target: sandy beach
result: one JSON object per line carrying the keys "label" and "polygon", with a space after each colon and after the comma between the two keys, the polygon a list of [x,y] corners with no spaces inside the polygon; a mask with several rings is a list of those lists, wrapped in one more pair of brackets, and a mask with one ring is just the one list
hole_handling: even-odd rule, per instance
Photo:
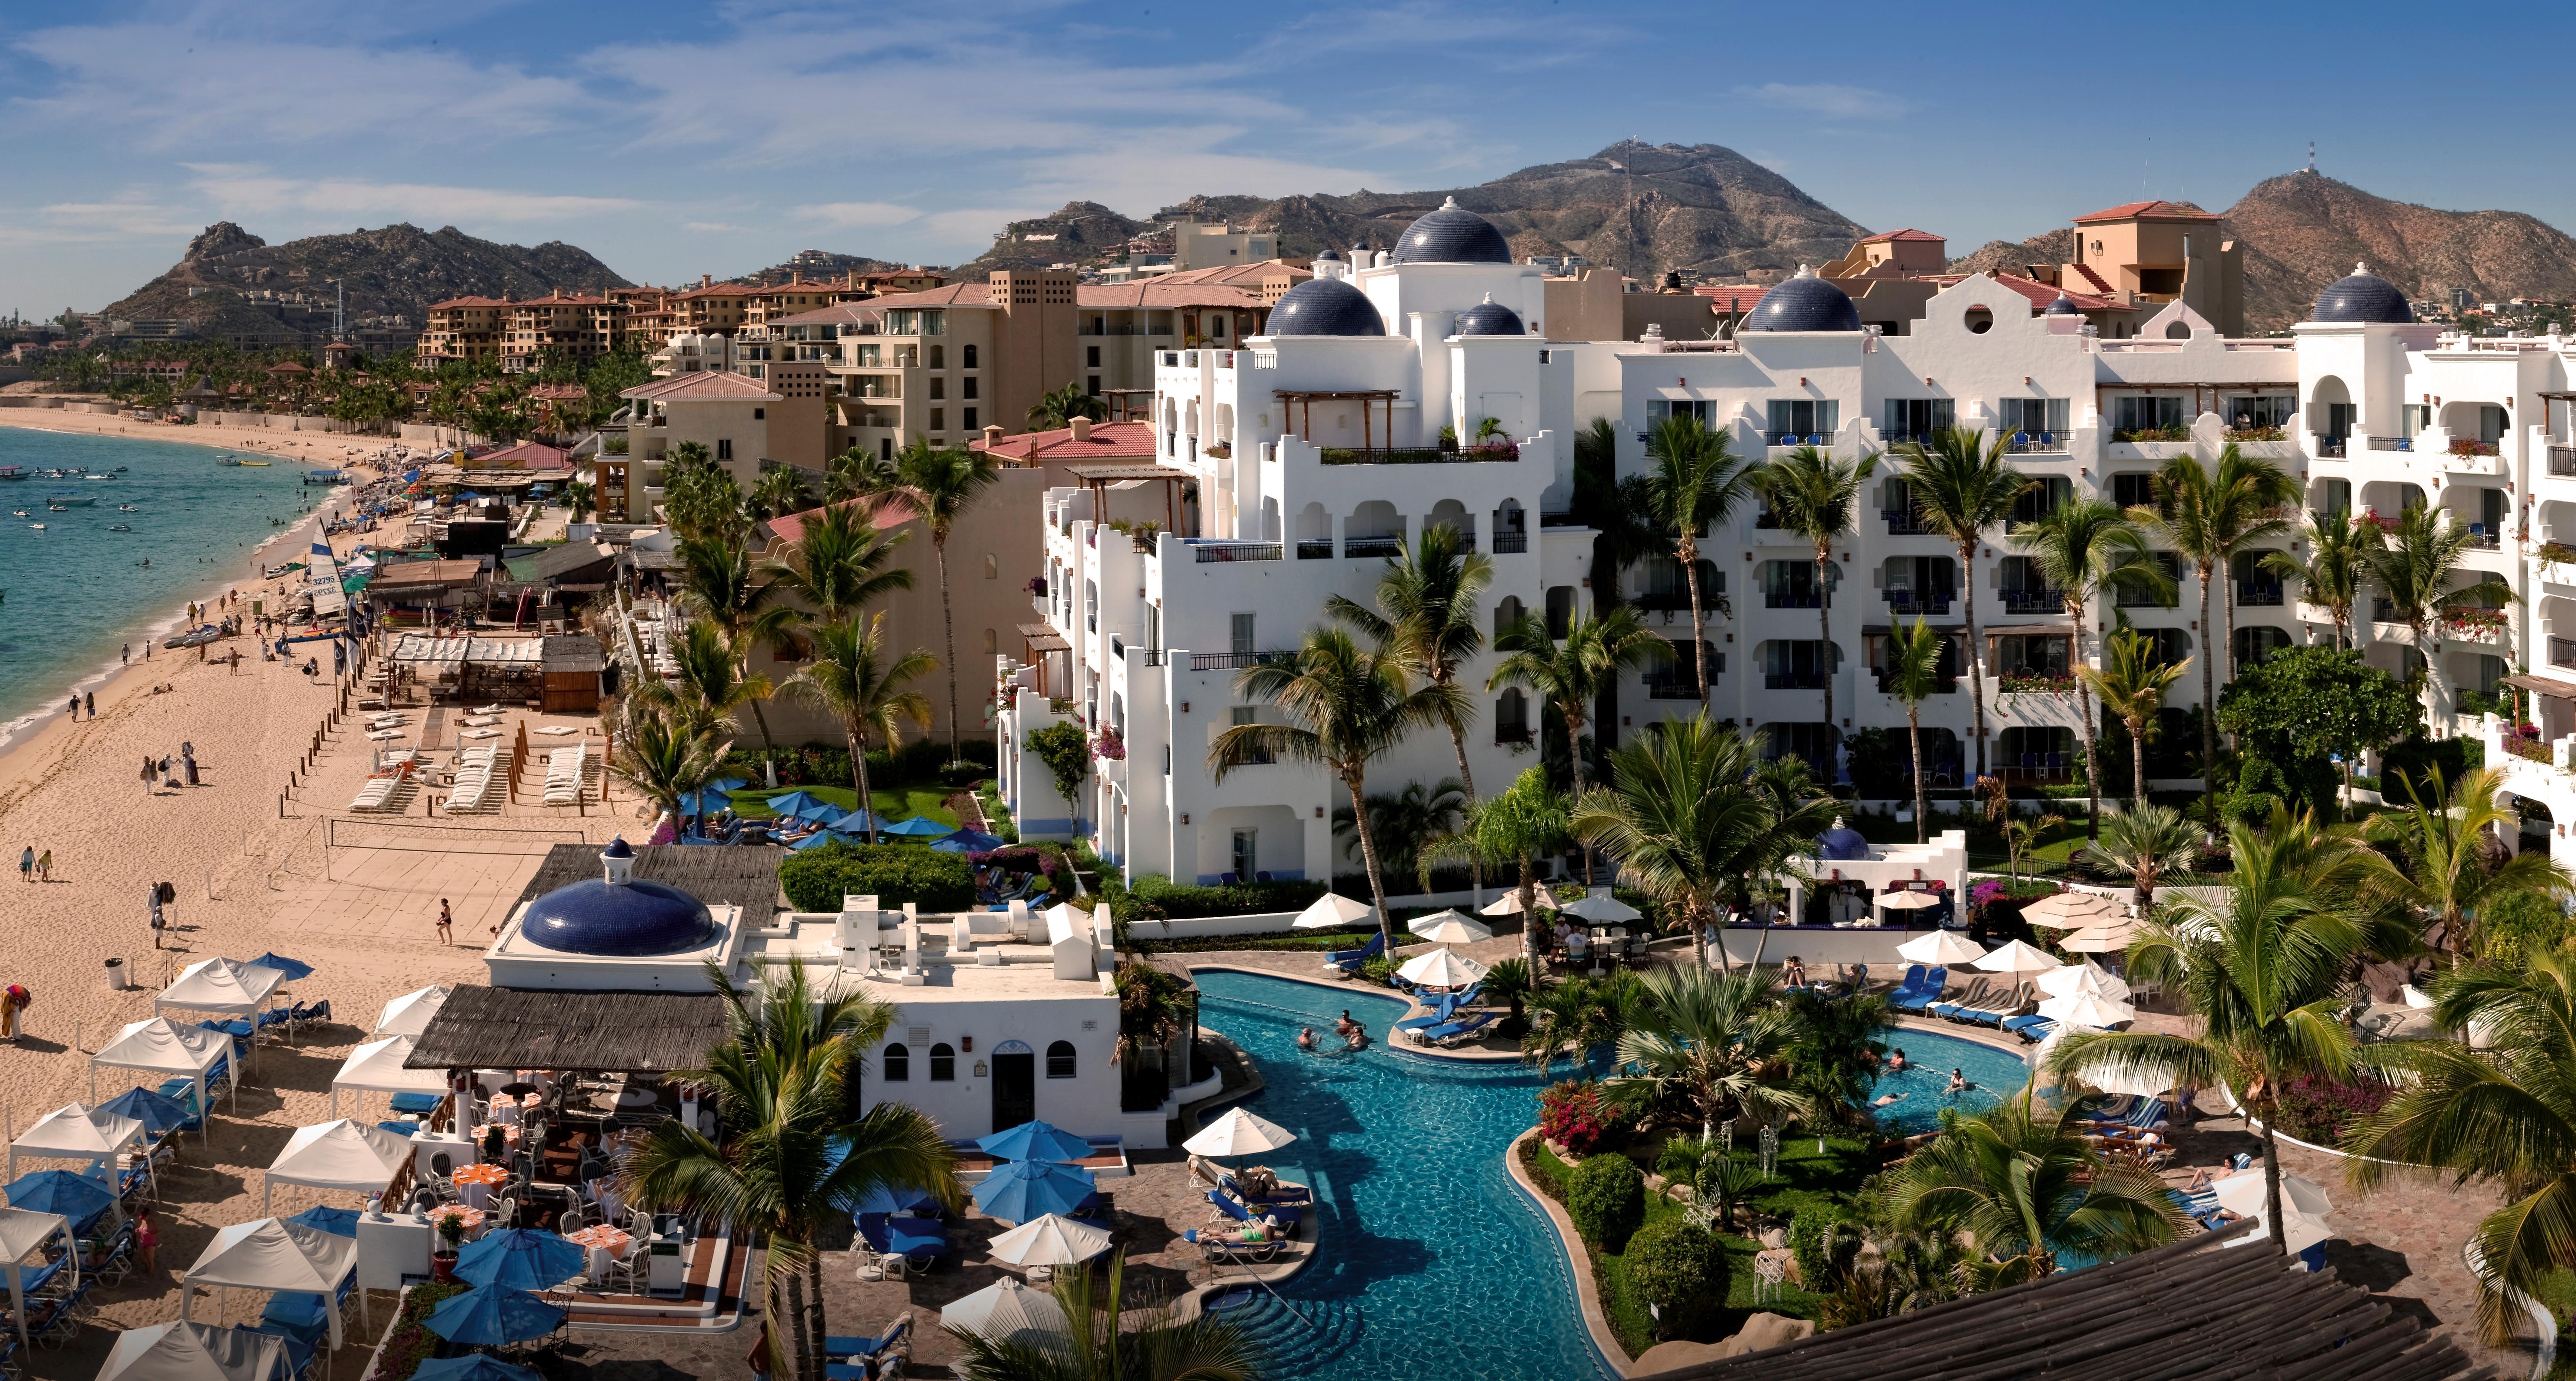
{"label": "sandy beach", "polygon": [[391,450],[396,444],[391,438],[327,433],[284,433],[267,429],[198,424],[180,425],[139,421],[128,417],[45,408],[0,408],[0,427],[119,436],[258,452],[311,464],[336,467]]}

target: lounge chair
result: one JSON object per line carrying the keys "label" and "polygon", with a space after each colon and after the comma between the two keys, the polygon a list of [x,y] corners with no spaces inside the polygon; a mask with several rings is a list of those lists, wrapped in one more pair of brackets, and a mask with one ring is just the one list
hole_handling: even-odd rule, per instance
{"label": "lounge chair", "polygon": [[1481,1039],[1484,1029],[1499,1019],[1498,1013],[1483,1012],[1441,1026],[1430,1028],[1415,1035],[1418,1043],[1452,1047]]}
{"label": "lounge chair", "polygon": [[1910,964],[1894,991],[1898,994],[1910,992],[1919,988],[1925,977],[1926,966],[1920,963]]}
{"label": "lounge chair", "polygon": [[1946,966],[1934,967],[1926,973],[1918,966],[1908,977],[1907,984],[1901,986],[1889,999],[1890,1005],[1900,1011],[1921,1013],[1926,1011],[1939,1001],[1947,982],[1948,972]]}
{"label": "lounge chair", "polygon": [[435,1113],[444,1102],[444,1095],[424,1093],[394,1093],[391,1098],[391,1107],[394,1112],[425,1116]]}
{"label": "lounge chair", "polygon": [[1925,1009],[1927,1015],[1938,1018],[1954,1018],[1958,1012],[1983,1000],[1989,991],[1990,981],[1980,977],[1954,1002],[1933,1002]]}
{"label": "lounge chair", "polygon": [[2008,1018],[2002,1024],[2002,1029],[2029,1043],[2037,1043],[2044,1040],[2058,1028],[2054,1020],[2034,1013]]}
{"label": "lounge chair", "polygon": [[1324,966],[1338,970],[1345,977],[1355,976],[1364,964],[1382,954],[1385,947],[1385,938],[1382,934],[1370,937],[1364,946],[1356,950],[1332,952],[1324,956]]}
{"label": "lounge chair", "polygon": [[907,1343],[912,1318],[909,1310],[897,1316],[884,1334],[874,1337],[847,1335],[826,1335],[825,1356],[844,1360],[827,1362],[825,1367],[826,1381],[864,1381],[870,1364],[896,1350],[899,1343]]}
{"label": "lounge chair", "polygon": [[1260,1219],[1276,1219],[1283,1235],[1293,1235],[1302,1221],[1302,1210],[1294,1206],[1264,1203],[1258,1215],[1238,1199],[1222,1190],[1209,1190],[1204,1193],[1220,1217],[1237,1222],[1251,1222]]}
{"label": "lounge chair", "polygon": [[1416,1033],[1447,1024],[1448,1020],[1436,1014],[1404,1019],[1393,1024],[1391,1030],[1398,1033]]}
{"label": "lounge chair", "polygon": [[1277,1238],[1258,1243],[1240,1243],[1226,1241],[1216,1236],[1213,1231],[1203,1232],[1195,1227],[1184,1231],[1183,1240],[1200,1248],[1208,1261],[1215,1262],[1232,1262],[1239,1261],[1266,1262],[1275,1258],[1283,1243]]}

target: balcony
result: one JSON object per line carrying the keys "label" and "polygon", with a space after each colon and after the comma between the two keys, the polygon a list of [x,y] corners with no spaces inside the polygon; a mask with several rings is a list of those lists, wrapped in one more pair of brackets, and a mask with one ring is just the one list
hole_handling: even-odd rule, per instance
{"label": "balcony", "polygon": [[2347,457],[2347,437],[2320,434],[2312,434],[2314,455],[2320,458],[2341,459]]}
{"label": "balcony", "polygon": [[1694,672],[1649,672],[1643,679],[1650,700],[1697,700],[1701,697]]}
{"label": "balcony", "polygon": [[1376,536],[1372,537],[1346,537],[1342,543],[1343,555],[1346,559],[1393,558],[1402,555],[1404,542],[1402,536]]}
{"label": "balcony", "polygon": [[1189,669],[1193,671],[1234,670],[1286,662],[1294,658],[1296,654],[1288,649],[1255,652],[1191,653]]}
{"label": "balcony", "polygon": [[1935,531],[1918,512],[1910,510],[1882,510],[1882,516],[1886,524],[1888,536],[1930,535]]}
{"label": "balcony", "polygon": [[1335,555],[1333,541],[1329,537],[1320,539],[1300,539],[1295,545],[1297,559],[1330,559]]}
{"label": "balcony", "polygon": [[[1936,694],[1956,693],[1958,683],[1956,674],[1938,676],[1931,685],[1931,693]],[[1883,694],[1895,694],[1888,674],[1883,668],[1875,671],[1877,689]]]}
{"label": "balcony", "polygon": [[2179,592],[2173,597],[2161,596],[2152,591],[2122,585],[2114,589],[2114,605],[2118,608],[2178,608]]}
{"label": "balcony", "polygon": [[2276,581],[2240,581],[2236,582],[2236,602],[2239,607],[2279,607],[2285,603],[2284,585]]}
{"label": "balcony", "polygon": [[1492,540],[1492,554],[1525,554],[1529,548],[1529,537],[1525,530],[1512,530],[1494,533]]}
{"label": "balcony", "polygon": [[1767,445],[1776,447],[1825,446],[1830,443],[1830,437],[1819,433],[1803,433],[1792,431],[1765,431],[1764,436]]}
{"label": "balcony", "polygon": [[2554,445],[2547,446],[2547,465],[2549,474],[2558,477],[2576,477],[2576,445]]}
{"label": "balcony", "polygon": [[[1765,593],[1765,604],[1768,609],[1813,609],[1822,607],[1821,593],[1814,591],[1774,591]],[[1686,607],[1687,599],[1686,593],[1683,597]]]}
{"label": "balcony", "polygon": [[1655,611],[1676,612],[1689,610],[1691,606],[1689,592],[1684,588],[1650,589],[1636,596],[1631,602],[1633,607],[1643,611]]}
{"label": "balcony", "polygon": [[2017,614],[2054,613],[2064,609],[2064,596],[2060,590],[2026,587],[2005,587],[1999,593],[2005,612]]}
{"label": "balcony", "polygon": [[1826,686],[1827,673],[1815,671],[1789,671],[1765,673],[1765,685],[1768,690],[1821,690]]}
{"label": "balcony", "polygon": [[1276,542],[1245,542],[1192,540],[1188,544],[1194,552],[1196,564],[1277,561],[1285,559],[1283,545]]}
{"label": "balcony", "polygon": [[1949,613],[1953,597],[1952,592],[1944,590],[1914,591],[1907,589],[1890,589],[1883,592],[1882,597],[1892,613],[1943,616]]}
{"label": "balcony", "polygon": [[2051,433],[2042,433],[2035,436],[2027,433],[2017,433],[2007,442],[2009,453],[2033,455],[2060,455],[2069,453],[2069,446],[2065,440]]}
{"label": "balcony", "polygon": [[2411,438],[2372,435],[2366,438],[2366,449],[2375,452],[2411,452],[2413,447]]}
{"label": "balcony", "polygon": [[2548,639],[2548,660],[2551,665],[2576,669],[2576,640],[2553,636]]}
{"label": "balcony", "polygon": [[2500,533],[2484,524],[2470,524],[2466,545],[2471,549],[2500,550]]}
{"label": "balcony", "polygon": [[1321,448],[1321,463],[1328,466],[1381,465],[1417,465],[1504,462],[1519,460],[1519,447],[1511,442],[1468,444],[1460,449],[1428,448]]}

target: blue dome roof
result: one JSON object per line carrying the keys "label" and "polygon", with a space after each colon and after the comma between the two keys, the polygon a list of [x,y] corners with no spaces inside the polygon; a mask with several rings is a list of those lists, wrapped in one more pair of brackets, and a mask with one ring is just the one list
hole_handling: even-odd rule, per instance
{"label": "blue dome roof", "polygon": [[1863,835],[1842,825],[1838,820],[1833,828],[1828,829],[1818,838],[1820,859],[1831,861],[1861,860],[1868,858],[1868,843]]}
{"label": "blue dome roof", "polygon": [[2363,265],[2357,263],[2355,272],[2330,284],[2317,300],[2310,319],[2325,323],[2410,323],[2416,320],[2402,292],[2386,280],[2368,273]]}
{"label": "blue dome roof", "polygon": [[2044,310],[2044,315],[2059,316],[2080,315],[2080,309],[2062,291]]}
{"label": "blue dome roof", "polygon": [[1481,216],[1459,207],[1451,197],[1438,209],[1415,221],[1404,233],[1391,257],[1396,263],[1467,263],[1510,264],[1512,259],[1508,242],[1499,230]]}
{"label": "blue dome roof", "polygon": [[602,879],[588,879],[551,891],[529,904],[521,928],[534,944],[566,954],[614,957],[642,957],[680,953],[705,947],[721,933],[704,903],[677,888],[644,879],[615,885]]}
{"label": "blue dome roof", "polygon": [[602,852],[603,858],[634,858],[633,848],[620,835],[613,837],[611,842]]}
{"label": "blue dome roof", "polygon": [[1493,302],[1488,294],[1483,302],[1461,314],[1456,323],[1455,334],[1462,336],[1516,336],[1526,334],[1525,326],[1516,312],[1505,306]]}
{"label": "blue dome roof", "polygon": [[1737,330],[1787,332],[1857,332],[1862,328],[1857,309],[1841,288],[1803,268],[1799,275],[1776,285],[1765,293]]}
{"label": "blue dome roof", "polygon": [[1376,307],[1360,289],[1341,279],[1314,278],[1289,289],[1271,309],[1266,330],[1271,336],[1384,336],[1388,332]]}

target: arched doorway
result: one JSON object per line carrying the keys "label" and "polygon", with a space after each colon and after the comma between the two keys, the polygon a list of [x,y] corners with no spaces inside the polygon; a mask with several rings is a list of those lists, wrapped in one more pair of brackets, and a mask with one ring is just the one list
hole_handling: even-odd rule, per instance
{"label": "arched doorway", "polygon": [[1034,1120],[1036,1116],[1035,1053],[1029,1045],[1017,1040],[1008,1040],[994,1048],[990,1058],[992,1066],[991,1085],[992,1130],[996,1132]]}

